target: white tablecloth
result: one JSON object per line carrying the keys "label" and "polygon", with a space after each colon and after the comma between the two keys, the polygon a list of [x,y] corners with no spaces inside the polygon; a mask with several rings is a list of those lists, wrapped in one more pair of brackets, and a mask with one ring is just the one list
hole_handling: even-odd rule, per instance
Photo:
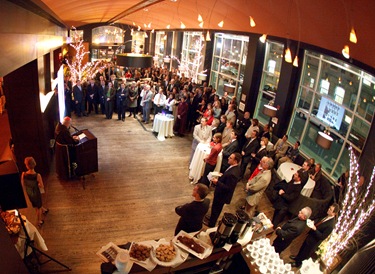
{"label": "white tablecloth", "polygon": [[[42,237],[36,227],[27,220],[24,223],[27,231],[31,240],[34,241],[34,247],[38,248],[38,249],[43,251],[47,251],[48,249]],[[26,240],[26,236],[24,231],[22,227],[19,233],[19,237],[17,242],[15,246],[21,257],[22,258],[24,258],[25,244]],[[32,251],[32,250],[29,246],[27,253],[28,256]]]}
{"label": "white tablecloth", "polygon": [[[205,163],[203,160],[206,155],[210,154],[211,149],[208,144],[199,143],[196,149],[194,154],[190,165],[189,168],[190,169],[189,176],[193,178],[193,183],[197,183],[197,182],[201,177],[203,173],[205,165]],[[214,171],[219,172],[220,172],[221,165],[222,161],[222,151],[221,151],[218,156],[217,163]]]}
{"label": "white tablecloth", "polygon": [[[295,174],[302,167],[294,163],[286,162],[282,164],[281,164],[277,171],[277,173],[280,177],[282,180],[286,180],[286,182],[288,182],[293,178],[293,174]],[[312,193],[315,186],[315,181],[313,180],[309,177],[309,178],[306,184],[303,189],[302,188],[301,194],[307,197],[310,197]]]}
{"label": "white tablecloth", "polygon": [[164,115],[158,114],[154,117],[153,126],[153,130],[154,132],[158,132],[158,136],[157,137],[159,141],[164,141],[165,139],[165,137],[172,137],[174,136],[173,131],[174,119],[166,116]]}

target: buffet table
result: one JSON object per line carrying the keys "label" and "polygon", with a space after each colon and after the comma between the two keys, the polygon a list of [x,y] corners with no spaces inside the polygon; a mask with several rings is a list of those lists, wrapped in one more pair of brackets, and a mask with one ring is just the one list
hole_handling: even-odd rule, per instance
{"label": "buffet table", "polygon": [[[211,269],[215,265],[216,261],[229,257],[228,263],[230,264],[231,255],[237,254],[241,252],[243,247],[250,242],[252,242],[265,237],[274,231],[272,228],[263,230],[260,232],[254,232],[250,229],[243,239],[239,239],[235,244],[231,245],[227,244],[223,247],[217,248],[210,248],[209,253],[201,258],[199,258],[189,253],[180,253],[180,256],[183,257],[184,262],[175,267],[167,267],[159,265],[152,269],[151,273],[175,273],[181,271],[181,273],[189,272],[190,273],[197,273],[202,271]],[[108,263],[101,263],[101,274],[107,274],[118,273],[114,264],[108,262]],[[132,263],[129,273],[146,274],[151,272],[136,263]],[[122,249],[130,250],[132,243],[128,242],[127,244],[117,246]],[[210,232],[216,232],[217,227],[211,228],[206,231],[201,233],[207,236]],[[179,233],[187,233],[182,231]],[[203,236],[199,238],[203,240]],[[194,234],[196,233],[192,233],[190,235]]]}
{"label": "buffet table", "polygon": [[157,137],[159,141],[164,141],[166,136],[167,137],[172,137],[174,136],[173,131],[174,119],[175,118],[160,114],[158,114],[154,117],[153,126],[153,131],[158,133]]}
{"label": "buffet table", "polygon": [[[206,156],[210,154],[211,149],[209,145],[210,144],[207,144],[199,143],[196,149],[189,167],[190,171],[189,172],[189,177],[193,179],[193,183],[197,183],[198,181],[201,177],[203,173],[205,165],[204,158]],[[220,172],[220,170],[222,162],[222,150],[218,156],[217,163],[214,171],[216,172]]]}
{"label": "buffet table", "polygon": [[[302,167],[294,163],[286,162],[282,164],[281,164],[277,171],[277,173],[280,177],[281,179],[286,181],[287,182],[291,181],[293,177],[293,175]],[[309,177],[307,182],[303,189],[302,188],[301,194],[307,197],[310,197],[314,189],[315,185],[315,181],[313,180]]]}

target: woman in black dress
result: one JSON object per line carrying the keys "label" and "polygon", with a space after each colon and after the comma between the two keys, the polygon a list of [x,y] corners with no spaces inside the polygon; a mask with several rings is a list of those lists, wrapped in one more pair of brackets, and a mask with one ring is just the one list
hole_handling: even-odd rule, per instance
{"label": "woman in black dress", "polygon": [[44,222],[42,218],[42,214],[46,214],[49,210],[42,206],[41,189],[44,194],[44,187],[42,178],[40,174],[36,173],[34,169],[36,165],[36,163],[33,157],[26,157],[24,163],[28,170],[22,173],[22,177],[21,178],[23,187],[25,188],[27,194],[32,205],[36,210],[37,218],[37,222],[40,227]]}

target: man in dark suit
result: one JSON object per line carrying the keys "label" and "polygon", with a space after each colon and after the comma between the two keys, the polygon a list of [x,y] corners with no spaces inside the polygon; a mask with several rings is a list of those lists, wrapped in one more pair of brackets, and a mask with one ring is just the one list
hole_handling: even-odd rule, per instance
{"label": "man in dark suit", "polygon": [[97,103],[99,94],[98,93],[98,87],[95,83],[95,80],[91,78],[90,83],[87,87],[86,102],[87,100],[88,108],[88,114],[92,113],[90,112],[94,110],[95,110],[95,114],[98,114],[98,105]]}
{"label": "man in dark suit", "polygon": [[73,88],[73,93],[75,105],[76,114],[79,118],[80,117],[83,115],[81,114],[86,115],[84,112],[84,93],[83,88],[81,85],[81,81],[77,79],[76,84]]}
{"label": "man in dark suit", "polygon": [[229,158],[231,154],[238,151],[238,139],[237,141],[238,135],[238,131],[236,130],[232,130],[231,134],[231,138],[230,142],[222,151],[222,163],[220,172],[223,173],[224,173],[226,169],[230,166],[228,162],[228,158]]}
{"label": "man in dark suit", "polygon": [[106,114],[105,105],[105,100],[106,84],[104,80],[102,80],[101,82],[100,80],[100,85],[98,87],[98,97],[97,104],[100,105],[101,112],[102,114]]}
{"label": "man in dark suit", "polygon": [[177,207],[175,208],[175,212],[180,216],[181,216],[175,230],[175,236],[182,230],[188,233],[198,231],[202,228],[202,221],[209,208],[210,200],[206,197],[209,191],[207,186],[199,183],[194,187],[192,195],[194,197],[194,201]]}
{"label": "man in dark suit", "polygon": [[116,95],[116,102],[117,106],[118,120],[122,120],[124,123],[125,119],[125,113],[127,102],[128,93],[128,89],[125,88],[125,83],[121,83],[120,88],[117,90]]}
{"label": "man in dark suit", "polygon": [[227,170],[223,173],[219,179],[215,178],[211,181],[213,185],[215,185],[214,197],[211,210],[211,215],[209,219],[208,226],[213,227],[215,226],[224,205],[225,204],[230,204],[235,189],[238,181],[240,178],[240,169],[239,165],[241,161],[241,155],[237,152],[231,154],[228,159],[229,166]]}
{"label": "man in dark suit", "polygon": [[239,132],[238,141],[239,139],[240,147],[242,147],[246,141],[245,133],[247,131],[251,124],[250,116],[250,112],[245,112],[243,116],[243,117],[238,120],[236,128]]}
{"label": "man in dark suit", "polygon": [[329,207],[327,212],[327,216],[322,219],[315,224],[311,224],[311,229],[308,234],[308,235],[299,251],[298,255],[296,256],[291,255],[290,258],[296,261],[291,265],[294,267],[300,267],[303,261],[311,257],[321,243],[330,235],[334,228],[335,224],[335,220],[339,210],[339,206],[336,202]]}
{"label": "man in dark suit", "polygon": [[275,231],[277,236],[273,243],[276,253],[280,253],[288,247],[292,241],[302,233],[306,227],[306,221],[311,215],[312,211],[310,207],[305,207],[300,210],[298,216],[295,218],[290,220],[281,227],[277,227]]}
{"label": "man in dark suit", "polygon": [[307,183],[308,177],[304,177],[302,170],[298,170],[293,176],[292,180],[288,184],[284,180],[278,183],[274,186],[274,190],[276,199],[273,204],[274,209],[275,209],[273,218],[272,222],[275,228],[284,220],[285,216],[287,215],[289,204],[294,201],[298,198],[305,182]]}
{"label": "man in dark suit", "polygon": [[247,165],[251,162],[252,156],[251,154],[257,152],[260,146],[259,143],[257,136],[258,138],[258,132],[255,130],[251,132],[251,134],[250,139],[246,142],[242,149],[241,153],[242,157],[241,170],[241,175],[244,176],[246,169]]}

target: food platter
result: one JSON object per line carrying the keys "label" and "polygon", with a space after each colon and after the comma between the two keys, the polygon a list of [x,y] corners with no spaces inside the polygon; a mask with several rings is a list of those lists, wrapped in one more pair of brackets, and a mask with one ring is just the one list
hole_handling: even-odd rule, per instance
{"label": "food platter", "polygon": [[[205,258],[211,252],[212,248],[210,245],[192,236],[184,231],[180,231],[174,238],[173,241],[177,246],[197,257],[201,259]],[[198,252],[180,241],[179,237],[184,237],[194,241],[195,244],[203,248],[203,252]]]}
{"label": "food platter", "polygon": [[[179,256],[180,258],[180,251],[178,247],[173,243],[172,242],[164,241],[160,242],[160,240],[156,246],[152,248],[151,253],[151,259],[157,264],[161,266],[168,267],[174,266],[179,260],[180,262]],[[157,249],[157,248],[161,246],[162,245],[166,246],[170,246],[171,244],[173,245],[175,253],[174,258],[170,261],[162,261],[157,258],[157,253],[156,255]]]}
{"label": "food platter", "polygon": [[[132,242],[132,243],[129,249],[130,260],[143,264],[148,264],[150,261],[151,256],[151,252],[152,246],[149,244],[144,243],[140,242]],[[148,253],[146,252],[141,256],[138,257],[138,258],[134,256],[134,253],[132,252],[132,248],[134,252],[137,248],[137,251],[139,248],[143,249],[143,247],[148,249]],[[142,253],[142,250],[138,250],[141,252],[138,253]],[[140,258],[145,258],[144,260]]]}

